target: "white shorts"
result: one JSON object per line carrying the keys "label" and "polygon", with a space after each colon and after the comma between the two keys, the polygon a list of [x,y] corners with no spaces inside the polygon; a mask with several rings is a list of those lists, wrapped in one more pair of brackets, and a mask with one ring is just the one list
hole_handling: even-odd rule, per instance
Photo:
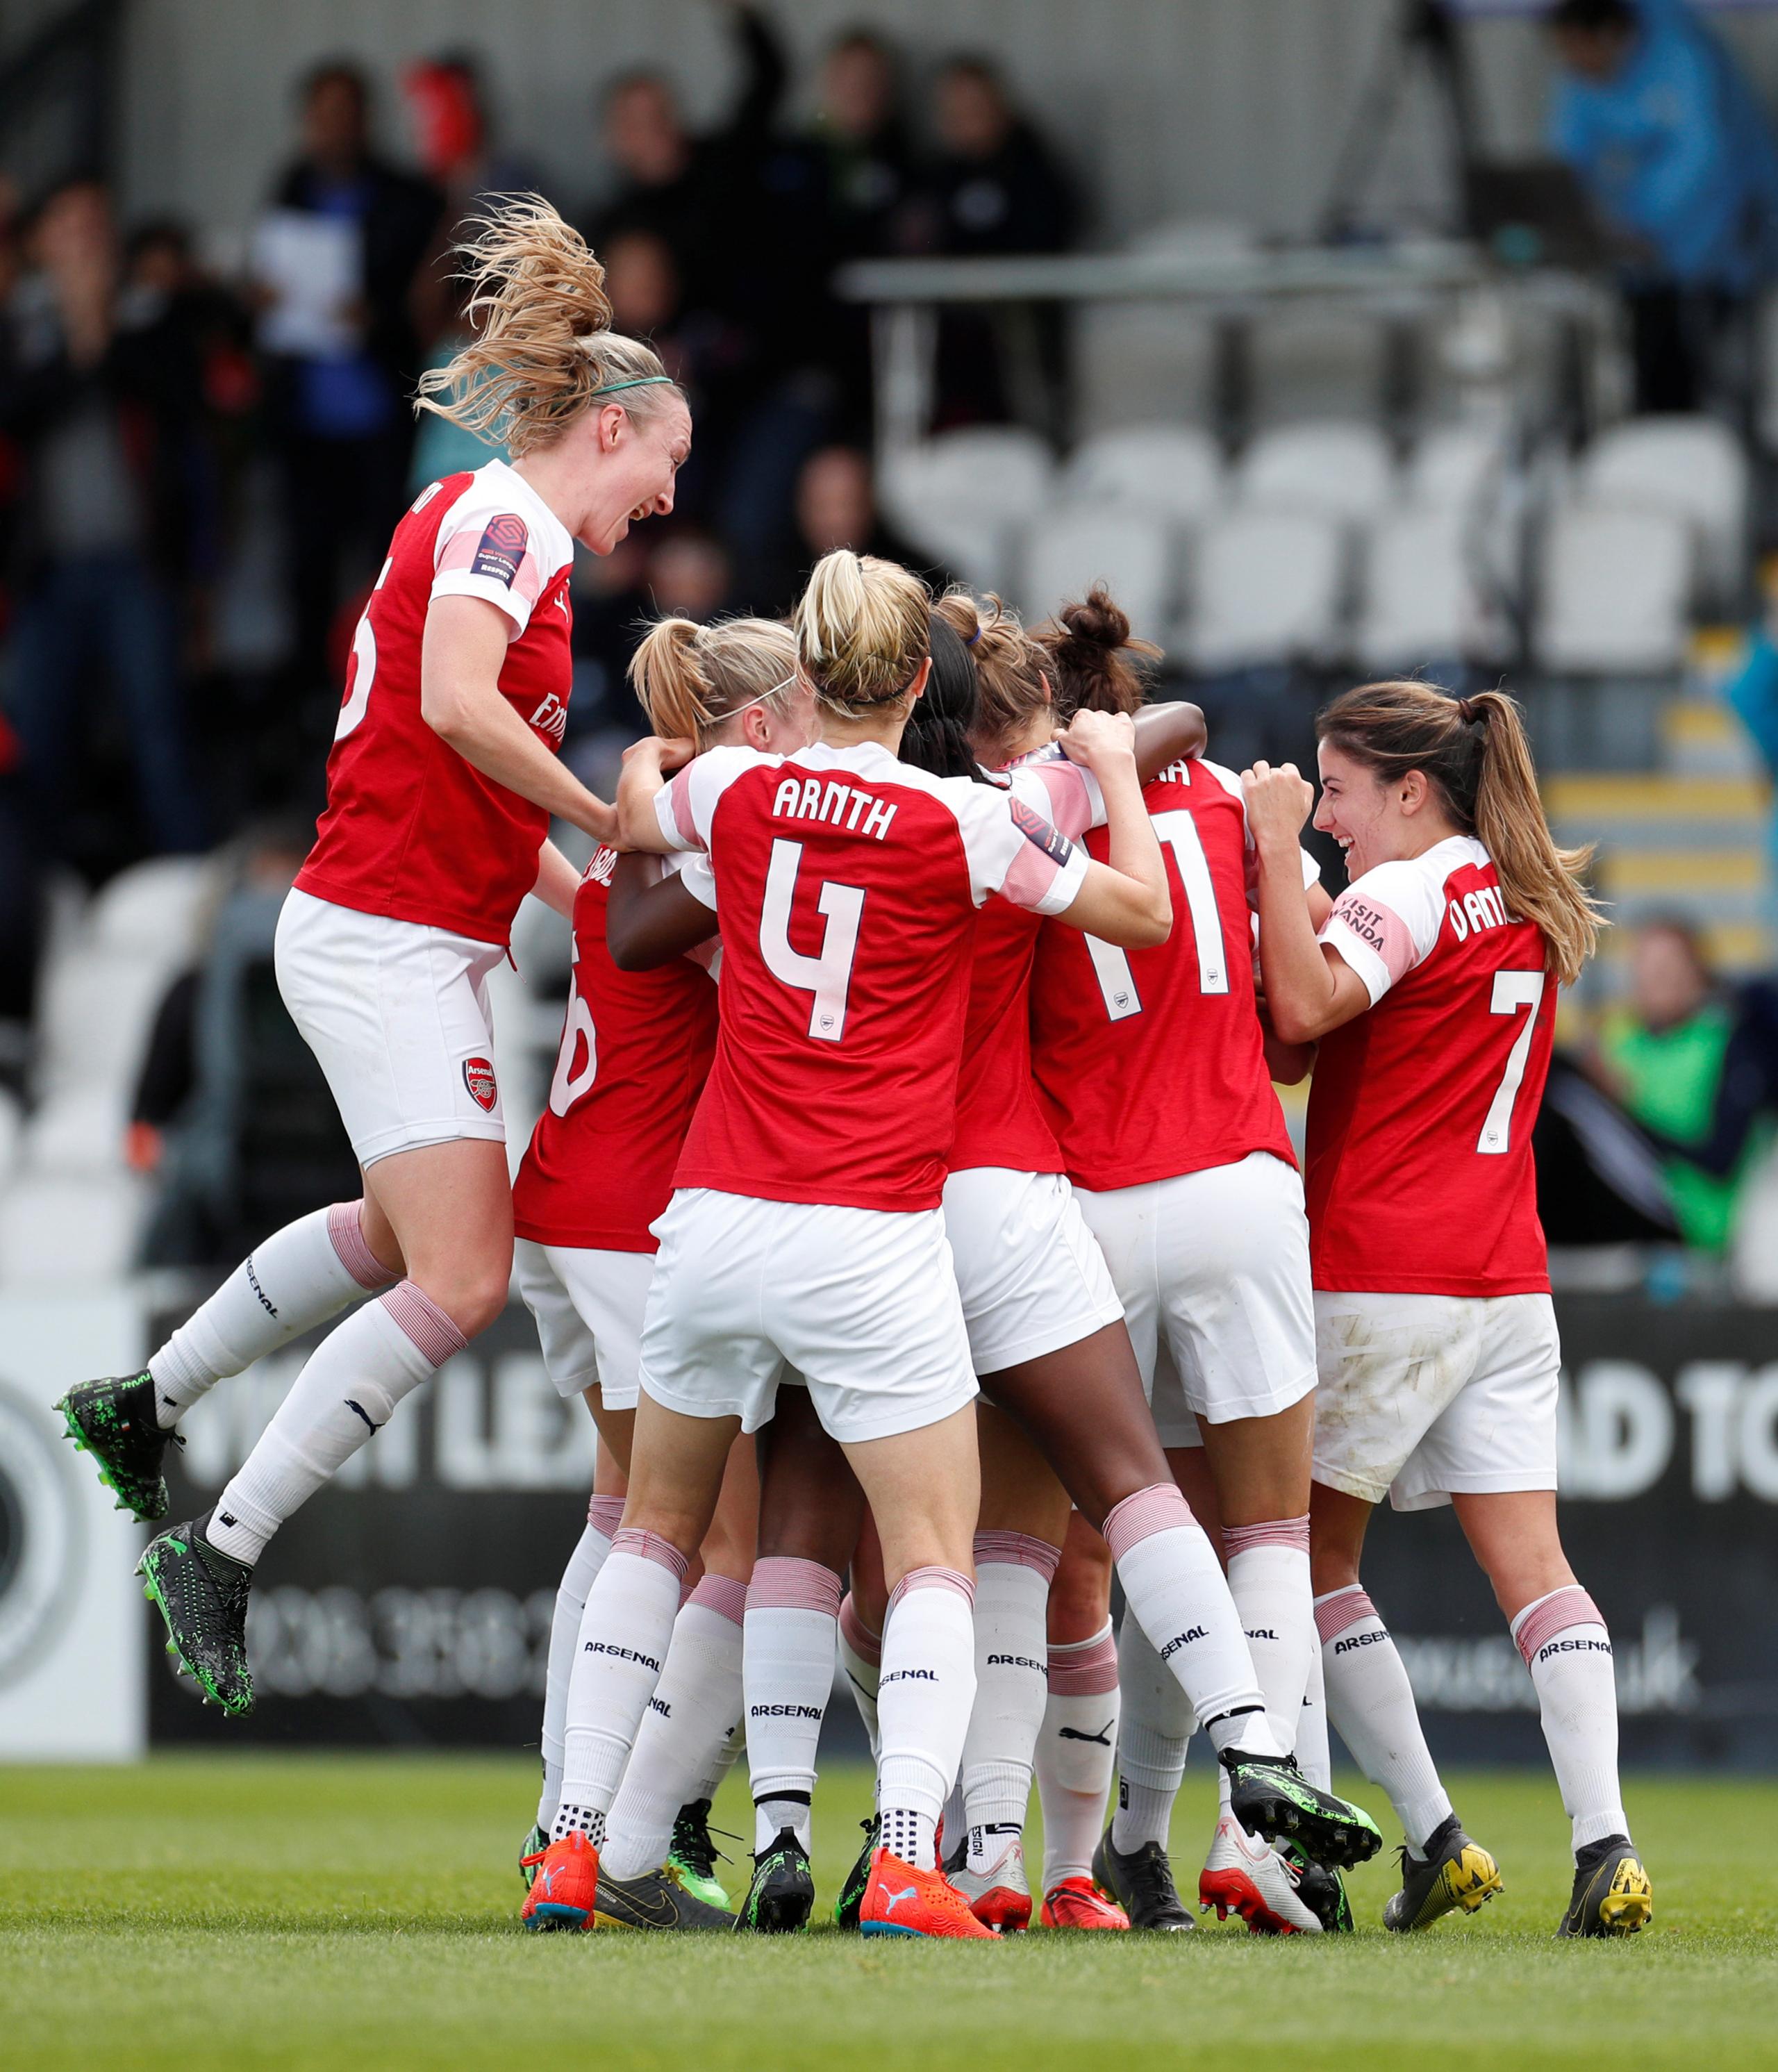
{"label": "white shorts", "polygon": [[597,1385],[606,1410],[629,1410],[636,1406],[640,1339],[647,1293],[655,1261],[652,1253],[542,1245],[520,1237],[515,1241],[515,1261],[521,1295],[537,1325],[546,1371],[560,1395],[569,1398]]}
{"label": "white shorts", "polygon": [[503,1113],[495,1079],[487,980],[507,953],[499,947],[428,927],[359,912],[293,890],[285,899],[275,938],[275,968],[283,1001],[323,1071],[359,1161],[364,1166],[396,1153],[462,1138],[505,1141]]}
{"label": "white shorts", "polygon": [[1086,1223],[1098,1240],[1119,1297],[1164,1446],[1200,1444],[1196,1420],[1217,1423],[1277,1414],[1308,1396],[1316,1383],[1307,1221],[1300,1177],[1294,1168],[1267,1153],[1254,1153],[1236,1162],[1112,1191],[1076,1190]]}
{"label": "white shorts", "polygon": [[641,1388],[664,1407],[694,1416],[738,1416],[749,1433],[769,1421],[786,1367],[801,1371],[823,1428],[842,1443],[895,1435],[937,1422],[969,1404],[977,1390],[941,1211],[904,1213],[762,1200],[708,1190],[679,1190],[653,1229],[660,1244],[642,1334]]}
{"label": "white shorts", "polygon": [[1375,1504],[1388,1494],[1396,1510],[1422,1510],[1447,1503],[1452,1493],[1554,1490],[1557,1486],[1558,1336],[1550,1297],[1538,1293],[1483,1298],[1406,1293],[1316,1293],[1314,1297],[1319,1371],[1313,1478]]}
{"label": "white shorts", "polygon": [[987,1375],[1076,1342],[1121,1318],[1123,1309],[1098,1246],[1064,1176],[984,1166],[951,1174],[944,1188],[944,1216],[975,1374]]}

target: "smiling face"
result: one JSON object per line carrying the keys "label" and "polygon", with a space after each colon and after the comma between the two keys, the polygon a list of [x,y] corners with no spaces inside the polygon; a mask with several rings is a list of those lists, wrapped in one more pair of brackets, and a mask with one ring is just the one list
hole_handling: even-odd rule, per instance
{"label": "smiling face", "polygon": [[633,523],[672,512],[677,473],[691,450],[692,426],[689,411],[681,397],[672,396],[652,414],[639,417],[614,402],[589,412],[584,430],[577,426],[586,468],[586,513],[575,536],[594,554],[609,554],[622,541]]}
{"label": "smiling face", "polygon": [[1373,769],[1326,742],[1318,750],[1322,791],[1312,822],[1316,829],[1332,837],[1343,850],[1349,882],[1353,882],[1382,862],[1413,857],[1453,831],[1423,774],[1416,771],[1386,784]]}

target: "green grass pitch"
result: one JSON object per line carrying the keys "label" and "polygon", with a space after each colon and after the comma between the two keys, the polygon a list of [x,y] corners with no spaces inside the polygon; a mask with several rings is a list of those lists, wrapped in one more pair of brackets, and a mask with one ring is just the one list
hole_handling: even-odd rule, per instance
{"label": "green grass pitch", "polygon": [[[207,2072],[298,2068],[682,2068],[682,2072],[1041,2068],[1249,2067],[1626,2066],[1718,2072],[1778,2061],[1778,1782],[1632,1778],[1629,1804],[1657,1892],[1652,1929],[1622,1945],[1557,1945],[1550,1937],[1568,1887],[1565,1826],[1551,1782],[1538,1775],[1460,1777],[1455,1797],[1468,1824],[1501,1858],[1507,1890],[1479,1915],[1404,1941],[1378,1926],[1394,1863],[1386,1854],[1353,1881],[1359,1934],[1320,1941],[1261,1942],[1231,1923],[1182,1938],[1033,1934],[991,1949],[814,1934],[778,1940],[522,1934],[514,1856],[532,1810],[531,1766],[497,1758],[162,1757],[138,1770],[0,1770],[0,2061],[23,2072]],[[852,1766],[825,1777],[817,1805],[817,1874],[827,1902],[856,1848],[868,1779]],[[1181,1885],[1194,1885],[1213,1800],[1201,1768],[1182,1798],[1173,1842]],[[745,1798],[732,1778],[717,1809],[718,1825],[742,1827]]]}

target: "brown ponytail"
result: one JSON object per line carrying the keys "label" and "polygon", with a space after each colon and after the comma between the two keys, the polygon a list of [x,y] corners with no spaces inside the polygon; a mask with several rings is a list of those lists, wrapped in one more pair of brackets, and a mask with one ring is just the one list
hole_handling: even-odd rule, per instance
{"label": "brown ponytail", "polygon": [[1365,684],[1341,695],[1317,716],[1317,738],[1371,770],[1386,784],[1419,769],[1435,787],[1453,820],[1485,848],[1495,866],[1508,909],[1516,919],[1534,923],[1544,937],[1550,964],[1562,985],[1572,984],[1595,948],[1603,917],[1583,881],[1593,850],[1559,849],[1551,837],[1539,797],[1535,770],[1517,701],[1497,689],[1460,699],[1422,681],[1402,680]]}
{"label": "brown ponytail", "polygon": [[611,307],[604,290],[604,269],[581,236],[542,198],[533,194],[496,203],[465,226],[470,235],[454,247],[470,286],[465,310],[474,335],[446,365],[420,376],[415,405],[480,436],[505,443],[515,458],[552,443],[581,413],[607,393],[639,420],[652,416],[680,392],[650,347],[610,331]]}
{"label": "brown ponytail", "polygon": [[642,641],[629,666],[629,679],[656,735],[692,739],[703,750],[729,717],[747,705],[771,701],[780,711],[798,673],[795,641],[790,628],[781,622],[739,617],[706,626],[681,617],[657,621]]}
{"label": "brown ponytail", "polygon": [[853,718],[902,698],[930,651],[930,593],[922,579],[897,563],[840,548],[818,561],[793,615],[800,663],[823,706]]}
{"label": "brown ponytail", "polygon": [[1022,735],[1033,716],[1050,708],[1051,693],[1044,673],[1044,656],[1010,608],[992,592],[979,602],[968,590],[954,587],[936,600],[933,611],[963,639],[976,672],[977,708],[971,733],[982,760],[992,767],[1005,760],[1008,746]]}
{"label": "brown ponytail", "polygon": [[1033,636],[1045,652],[1059,723],[1065,724],[1081,709],[1134,714],[1146,701],[1147,685],[1135,662],[1159,660],[1162,651],[1152,643],[1133,637],[1128,618],[1103,582],[1095,582],[1084,599],[1067,602]]}

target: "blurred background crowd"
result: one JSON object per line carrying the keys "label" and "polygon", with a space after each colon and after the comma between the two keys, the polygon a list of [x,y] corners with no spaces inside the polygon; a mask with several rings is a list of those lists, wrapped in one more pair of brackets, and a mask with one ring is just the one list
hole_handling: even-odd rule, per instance
{"label": "blurred background crowd", "polygon": [[[1018,10],[861,4],[855,19],[691,0],[654,11],[646,64],[610,64],[599,7],[416,6],[318,12],[273,177],[182,216],[141,204],[142,147],[120,148],[129,64],[158,34],[205,32],[177,0],[0,7],[0,1285],[233,1259],[258,1233],[351,1182],[348,1153],[270,978],[270,924],[313,825],[352,629],[396,520],[419,487],[489,450],[409,406],[414,379],[465,335],[452,232],[491,196],[540,190],[582,227],[604,261],[618,328],[651,339],[692,398],[696,440],[674,513],[574,574],[576,680],[565,753],[601,788],[640,723],[623,672],[649,615],[786,610],[813,559],[846,544],[1007,594],[1035,616],[1103,574],[1166,654],[1160,676],[1206,705],[1220,759],[1308,754],[1316,702],[1356,673],[1426,672],[1458,688],[1505,679],[1528,701],[1558,833],[1599,844],[1599,883],[1620,923],[1609,960],[1570,1009],[1539,1143],[1550,1235],[1576,1282],[1778,1299],[1778,989],[1771,968],[1769,776],[1778,766],[1778,650],[1764,630],[1768,552],[1778,545],[1778,12],[1672,1],[1193,0],[1172,60],[1185,97],[1197,52],[1312,35],[1340,57],[1312,207],[1292,231],[1181,181],[1137,220],[1103,192],[1102,140],[1057,91],[1034,107],[1006,61],[1023,24],[1064,69],[1070,42],[1152,30],[1148,0]],[[501,1072],[518,1138],[556,1032],[566,948],[539,917],[505,980]],[[579,126],[564,136],[492,82],[531,20],[585,45]],[[1490,145],[1481,36],[1517,15],[1513,95],[1538,99],[1530,147]],[[721,61],[688,97],[678,39],[692,22]]]}

